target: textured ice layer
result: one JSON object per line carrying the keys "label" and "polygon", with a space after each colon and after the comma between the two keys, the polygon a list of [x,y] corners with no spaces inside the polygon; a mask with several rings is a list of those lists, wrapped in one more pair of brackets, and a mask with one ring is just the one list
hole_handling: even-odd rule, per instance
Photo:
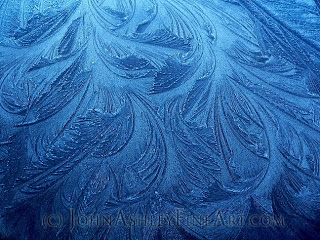
{"label": "textured ice layer", "polygon": [[0,239],[193,239],[266,239],[270,240],[320,239],[320,4],[318,0],[213,0],[1,0],[0,5]]}

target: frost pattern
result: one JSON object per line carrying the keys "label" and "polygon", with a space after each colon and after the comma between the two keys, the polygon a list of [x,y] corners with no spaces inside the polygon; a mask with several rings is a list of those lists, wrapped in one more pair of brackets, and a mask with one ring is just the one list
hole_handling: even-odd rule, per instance
{"label": "frost pattern", "polygon": [[[165,0],[3,0],[0,4],[0,214],[0,239],[257,239],[319,239],[320,233],[320,6],[319,1],[233,0]],[[120,211],[127,216],[143,214],[154,216],[161,214],[173,214],[179,209],[190,215],[212,214],[219,208],[227,215],[243,215],[246,221],[253,215],[272,215],[284,218],[285,226],[235,227],[217,226],[213,228],[186,224],[175,224],[171,226],[144,226],[84,228],[77,226],[71,231],[66,221],[57,228],[43,228],[41,220],[44,215],[58,212],[68,217],[71,208],[77,215],[86,214],[110,215]]]}

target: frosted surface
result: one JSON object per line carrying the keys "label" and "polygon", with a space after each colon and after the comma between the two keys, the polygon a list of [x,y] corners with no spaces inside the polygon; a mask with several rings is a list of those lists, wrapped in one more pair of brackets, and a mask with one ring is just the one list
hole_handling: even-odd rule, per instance
{"label": "frosted surface", "polygon": [[[284,0],[107,0],[1,0],[0,8],[0,239],[196,239],[266,239],[271,240],[320,239],[320,33],[320,1]],[[111,224],[106,220],[111,215]]]}

